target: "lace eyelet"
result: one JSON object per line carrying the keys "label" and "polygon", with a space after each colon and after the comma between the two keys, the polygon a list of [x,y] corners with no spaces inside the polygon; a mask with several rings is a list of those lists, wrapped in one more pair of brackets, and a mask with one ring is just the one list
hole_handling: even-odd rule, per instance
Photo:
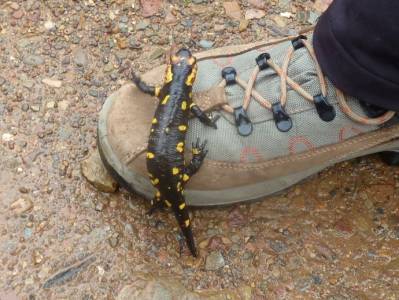
{"label": "lace eyelet", "polygon": [[236,77],[237,73],[235,69],[236,68],[230,67],[225,67],[222,71],[222,76],[225,80],[226,81],[226,85],[232,85],[236,83]]}
{"label": "lace eyelet", "polygon": [[321,94],[318,94],[313,98],[316,109],[319,116],[323,121],[328,122],[333,121],[336,115],[336,113],[334,107],[329,103],[326,97]]}
{"label": "lace eyelet", "polygon": [[307,40],[307,37],[303,35],[299,35],[299,36],[295,38],[292,40],[291,41],[292,45],[295,51],[296,50],[297,50],[305,46],[304,45],[304,44],[302,40]]}
{"label": "lace eyelet", "polygon": [[283,107],[280,102],[279,102],[272,104],[272,108],[273,118],[274,118],[277,129],[282,132],[288,132],[292,127],[292,121],[290,117]]}
{"label": "lace eyelet", "polygon": [[242,136],[248,136],[252,133],[253,129],[253,127],[252,123],[247,114],[247,113],[243,107],[244,106],[241,106],[234,108],[234,113],[235,123],[237,127],[238,133]]}
{"label": "lace eyelet", "polygon": [[257,66],[258,64],[259,70],[264,70],[268,68],[269,66],[267,62],[271,57],[269,53],[266,52],[261,54],[255,59],[256,61]]}

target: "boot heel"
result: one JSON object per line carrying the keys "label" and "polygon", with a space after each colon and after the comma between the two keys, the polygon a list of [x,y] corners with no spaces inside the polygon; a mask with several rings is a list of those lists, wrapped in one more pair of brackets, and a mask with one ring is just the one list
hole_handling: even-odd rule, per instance
{"label": "boot heel", "polygon": [[399,150],[395,151],[389,151],[381,152],[380,155],[381,159],[387,164],[391,166],[399,166]]}

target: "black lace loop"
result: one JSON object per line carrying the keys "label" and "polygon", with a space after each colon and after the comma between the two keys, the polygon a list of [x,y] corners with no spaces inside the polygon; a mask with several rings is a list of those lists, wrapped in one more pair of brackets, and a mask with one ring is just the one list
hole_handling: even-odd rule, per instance
{"label": "black lace loop", "polygon": [[247,113],[243,107],[244,106],[240,106],[235,108],[234,109],[234,113],[235,123],[237,127],[238,131],[238,133],[242,136],[247,136],[251,134],[253,129],[253,127],[252,123],[247,114]]}
{"label": "black lace loop", "polygon": [[268,68],[269,66],[267,62],[271,57],[270,54],[265,52],[261,54],[255,59],[256,61],[257,66],[258,64],[259,70],[264,70]]}
{"label": "black lace loop", "polygon": [[226,81],[226,85],[232,85],[236,83],[236,77],[237,73],[235,69],[232,67],[225,67],[222,71],[222,76],[225,80]]}
{"label": "black lace loop", "polygon": [[292,121],[290,117],[283,107],[280,102],[279,102],[272,104],[272,108],[273,118],[274,118],[277,129],[282,132],[286,132],[290,130],[292,127]]}
{"label": "black lace loop", "polygon": [[316,107],[317,112],[320,118],[321,119],[326,122],[330,122],[331,121],[335,118],[336,114],[334,107],[329,103],[326,97],[321,94],[314,96],[314,103]]}
{"label": "black lace loop", "polygon": [[292,45],[295,51],[296,50],[297,50],[305,46],[302,40],[307,40],[307,37],[303,35],[299,35],[299,36],[292,40],[291,41]]}

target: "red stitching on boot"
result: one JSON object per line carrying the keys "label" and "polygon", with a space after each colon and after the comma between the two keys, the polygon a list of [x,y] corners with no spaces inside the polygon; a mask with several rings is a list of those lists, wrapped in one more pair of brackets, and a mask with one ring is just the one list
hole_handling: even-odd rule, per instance
{"label": "red stitching on boot", "polygon": [[292,155],[297,153],[295,147],[296,145],[301,144],[305,145],[309,150],[314,150],[315,148],[315,147],[312,142],[309,141],[306,137],[302,136],[296,136],[291,138],[290,138],[288,147],[289,151],[290,154]]}
{"label": "red stitching on boot", "polygon": [[348,138],[353,137],[353,135],[349,136],[345,138],[345,133],[348,133],[350,131],[356,135],[363,133],[363,131],[358,128],[357,128],[353,126],[349,125],[349,126],[342,127],[339,132],[339,136],[338,141],[341,142]]}
{"label": "red stitching on boot", "polygon": [[255,157],[256,161],[262,161],[262,155],[258,152],[257,148],[253,147],[243,147],[240,156],[240,162],[244,163],[249,161],[249,155],[251,155]]}
{"label": "red stitching on boot", "polygon": [[[232,56],[229,56],[229,57],[214,59],[212,59],[212,60],[215,64],[221,68],[228,67],[226,66],[231,66],[233,64],[233,60],[234,60]],[[224,60],[224,64],[223,62]]]}

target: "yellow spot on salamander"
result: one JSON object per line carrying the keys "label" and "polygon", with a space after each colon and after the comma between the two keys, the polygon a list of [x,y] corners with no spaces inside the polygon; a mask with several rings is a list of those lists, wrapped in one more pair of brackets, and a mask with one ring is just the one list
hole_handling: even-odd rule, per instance
{"label": "yellow spot on salamander", "polygon": [[173,205],[167,200],[166,200],[164,201],[167,206],[170,207]]}
{"label": "yellow spot on salamander", "polygon": [[152,124],[156,124],[157,123],[157,119],[155,118],[152,119]]}
{"label": "yellow spot on salamander", "polygon": [[190,224],[190,220],[188,219],[186,220],[185,221],[185,227],[189,227]]}
{"label": "yellow spot on salamander", "polygon": [[157,191],[155,195],[156,198],[160,198],[161,195],[159,191]]}
{"label": "yellow spot on salamander", "polygon": [[189,98],[192,99],[192,92],[189,92]]}
{"label": "yellow spot on salamander", "polygon": [[183,101],[181,105],[181,107],[183,111],[187,109],[187,102],[185,101]]}
{"label": "yellow spot on salamander", "polygon": [[192,150],[192,154],[197,155],[199,154],[199,150],[197,148],[193,148]]}
{"label": "yellow spot on salamander", "polygon": [[171,61],[174,65],[175,64],[179,63],[180,59],[178,56],[174,55],[172,56],[171,57]]}
{"label": "yellow spot on salamander", "polygon": [[187,78],[186,82],[185,82],[187,86],[192,86],[196,77],[197,69],[195,68],[194,67],[192,71]]}
{"label": "yellow spot on salamander", "polygon": [[186,131],[187,130],[187,126],[185,125],[182,125],[178,126],[178,129],[181,131]]}
{"label": "yellow spot on salamander", "polygon": [[155,96],[158,97],[160,93],[161,89],[161,87],[160,86],[156,86],[155,89]]}
{"label": "yellow spot on salamander", "polygon": [[156,179],[151,180],[151,182],[153,185],[157,185],[159,183],[159,179],[158,178],[154,178]]}
{"label": "yellow spot on salamander", "polygon": [[172,169],[172,174],[175,175],[177,175],[179,172],[179,168],[175,167]]}
{"label": "yellow spot on salamander", "polygon": [[186,204],[184,203],[183,203],[179,205],[179,209],[182,210],[185,208]]}
{"label": "yellow spot on salamander", "polygon": [[182,190],[181,183],[182,182],[178,182],[177,185],[177,191],[181,191]]}
{"label": "yellow spot on salamander", "polygon": [[149,159],[151,159],[155,157],[155,155],[153,153],[149,152],[148,151],[146,157]]}
{"label": "yellow spot on salamander", "polygon": [[170,66],[168,66],[165,77],[165,83],[167,83],[171,82],[173,78],[172,67]]}
{"label": "yellow spot on salamander", "polygon": [[160,103],[163,105],[165,105],[168,101],[170,97],[170,95],[166,95],[162,102]]}
{"label": "yellow spot on salamander", "polygon": [[179,142],[176,147],[176,150],[181,153],[184,151],[184,143],[183,142]]}
{"label": "yellow spot on salamander", "polygon": [[195,103],[191,103],[189,108],[192,109],[196,104]]}
{"label": "yellow spot on salamander", "polygon": [[148,173],[148,176],[151,178],[154,176],[150,173]]}
{"label": "yellow spot on salamander", "polygon": [[183,181],[185,181],[185,182],[189,180],[190,177],[186,174],[184,174],[183,177]]}

